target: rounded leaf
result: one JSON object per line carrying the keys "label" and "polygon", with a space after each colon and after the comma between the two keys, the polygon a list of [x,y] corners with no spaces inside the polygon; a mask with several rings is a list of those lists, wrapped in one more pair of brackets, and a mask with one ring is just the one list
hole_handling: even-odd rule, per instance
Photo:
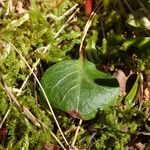
{"label": "rounded leaf", "polygon": [[103,109],[107,107],[112,104],[115,100],[115,99],[119,92],[118,83],[116,79],[109,75],[99,71],[96,69],[95,65],[88,61],[83,62],[80,58],[79,60],[70,60],[64,61],[55,65],[51,67],[45,72],[41,81],[41,83],[47,95],[52,106],[57,109],[68,113],[73,117],[82,119],[87,120],[94,118],[96,114],[99,109]]}

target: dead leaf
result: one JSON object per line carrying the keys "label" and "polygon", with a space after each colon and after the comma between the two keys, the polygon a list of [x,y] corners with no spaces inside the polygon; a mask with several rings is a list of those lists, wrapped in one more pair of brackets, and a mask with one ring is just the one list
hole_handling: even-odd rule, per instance
{"label": "dead leaf", "polygon": [[136,148],[138,150],[144,150],[145,148],[145,144],[144,144],[140,142],[136,143],[135,142],[134,148]]}
{"label": "dead leaf", "polygon": [[150,100],[150,80],[147,84],[147,87],[144,91],[144,96],[145,100]]}
{"label": "dead leaf", "polygon": [[16,7],[16,12],[17,10],[18,14],[21,14],[25,12],[25,9],[23,7],[23,3],[20,1],[18,1],[18,3]]}
{"label": "dead leaf", "polygon": [[114,74],[115,78],[118,80],[120,89],[121,92],[125,92],[126,90],[126,83],[129,76],[126,76],[122,70],[117,70]]}

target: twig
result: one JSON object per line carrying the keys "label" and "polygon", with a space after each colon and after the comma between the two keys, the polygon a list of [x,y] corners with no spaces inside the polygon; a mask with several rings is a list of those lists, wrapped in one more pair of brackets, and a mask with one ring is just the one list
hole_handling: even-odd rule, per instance
{"label": "twig", "polygon": [[79,131],[83,120],[81,119],[80,118],[79,124],[76,129],[76,131],[71,145],[71,148],[74,149],[76,140],[78,135],[78,133]]}
{"label": "twig", "polygon": [[10,106],[6,113],[3,119],[0,124],[0,130],[2,128],[3,124],[5,121],[10,112],[11,108]]}
{"label": "twig", "polygon": [[54,138],[60,145],[63,149],[63,150],[67,150],[66,149],[57,137],[51,130],[50,133]]}
{"label": "twig", "polygon": [[22,92],[22,91],[26,85],[27,82],[29,78],[32,74],[32,73],[38,64],[39,64],[40,60],[39,58],[33,66],[30,72],[24,81],[19,90],[17,94],[17,96],[20,96]]}
{"label": "twig", "polygon": [[[36,86],[37,88],[37,83],[35,77],[34,80],[34,94],[36,105],[38,105],[38,96]],[[35,71],[36,76],[38,72],[37,71],[37,67],[35,70]]]}
{"label": "twig", "polygon": [[143,135],[150,136],[150,132],[137,132],[137,135]]}
{"label": "twig", "polygon": [[128,0],[124,0],[125,3],[131,12],[133,12],[133,10],[127,1]]}
{"label": "twig", "polygon": [[88,19],[88,21],[87,21],[85,26],[84,29],[83,34],[80,45],[79,52],[80,56],[82,54],[82,50],[84,41],[87,33],[91,25],[92,21],[93,18],[96,13],[95,13],[97,10],[97,8],[102,6],[103,5],[99,6],[102,2],[101,0],[98,4],[98,5],[93,11]]}
{"label": "twig", "polygon": [[91,25],[92,21],[92,19],[95,14],[93,11],[89,18],[84,28],[83,34],[80,45],[79,52],[81,56],[83,44],[87,33]]}
{"label": "twig", "polygon": [[[66,149],[61,142],[54,133],[50,130],[50,133],[53,137],[60,145],[63,149],[63,150],[67,150]],[[48,130],[48,127],[43,123],[39,120],[39,121],[44,128]]]}
{"label": "twig", "polygon": [[80,9],[81,8],[77,8],[75,12],[71,15],[65,23],[55,35],[54,38],[57,38],[64,28],[65,28],[75,15]]}
{"label": "twig", "polygon": [[[29,78],[32,74],[32,73],[39,63],[40,61],[40,59],[38,59],[33,66],[29,74],[24,81],[20,89],[19,88],[19,93],[18,91],[17,96],[19,96],[22,92],[22,91],[24,88]],[[44,48],[43,54],[44,53],[49,49],[50,45],[51,44],[47,45],[46,47],[42,47],[42,50]]]}
{"label": "twig", "polygon": [[57,16],[51,13],[48,14],[44,17],[46,18],[50,17],[55,20],[58,20],[59,21],[63,19],[67,16],[71,14],[77,7],[79,4],[76,4],[68,10],[63,14],[61,16]]}
{"label": "twig", "polygon": [[72,13],[77,7],[79,4],[76,4],[68,10],[62,15],[59,17],[59,20],[61,20]]}
{"label": "twig", "polygon": [[30,66],[26,60],[16,47],[5,37],[3,36],[6,41],[10,43],[10,44],[20,56],[21,58],[25,63],[29,69],[31,71],[37,82],[45,98],[48,106],[50,110],[50,112],[51,112],[53,117],[60,132],[64,140],[68,147],[69,147],[69,144],[64,135],[61,129],[56,117],[53,110],[51,105],[45,92],[40,82],[35,74]]}

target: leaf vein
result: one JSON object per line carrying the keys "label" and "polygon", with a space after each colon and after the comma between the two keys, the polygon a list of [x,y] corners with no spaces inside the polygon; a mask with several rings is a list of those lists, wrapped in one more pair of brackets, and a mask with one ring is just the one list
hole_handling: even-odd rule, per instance
{"label": "leaf vein", "polygon": [[56,85],[52,87],[51,91],[61,83],[64,79],[73,74],[77,72],[78,71],[73,71],[75,72],[72,72],[68,74],[65,76],[55,84]]}
{"label": "leaf vein", "polygon": [[74,86],[67,91],[60,102],[59,105],[64,101],[67,94],[76,87],[80,85],[78,84]]}

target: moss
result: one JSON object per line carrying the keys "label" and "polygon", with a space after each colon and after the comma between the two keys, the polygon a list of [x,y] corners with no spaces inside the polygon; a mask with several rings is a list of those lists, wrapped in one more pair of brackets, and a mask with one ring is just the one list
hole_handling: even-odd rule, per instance
{"label": "moss", "polygon": [[[28,1],[22,0],[25,11],[22,15],[15,10],[19,1],[13,0],[6,0],[0,10],[0,74],[3,78],[5,82],[16,97],[19,103],[27,107],[33,115],[48,127],[48,131],[43,128],[39,129],[33,125],[8,97],[1,83],[0,86],[0,124],[10,106],[11,109],[2,127],[7,129],[8,133],[2,142],[0,138],[0,149],[8,149],[12,150],[23,149],[44,149],[46,143],[58,144],[51,135],[49,131],[53,131],[64,144],[63,139],[53,119],[51,114],[37,103],[40,101],[39,88],[32,75],[29,78],[23,90],[19,96],[17,95],[20,88],[30,72],[23,60],[9,43],[10,42],[15,46],[27,61],[31,68],[39,58],[41,61],[37,66],[35,72],[40,80],[43,73],[48,67],[57,62],[67,59],[77,59],[78,55],[78,51],[83,33],[84,27],[88,18],[84,15],[84,7],[81,3],[84,1],[75,0],[39,1],[34,0]],[[97,5],[101,0],[93,1],[93,8],[97,8],[96,14],[93,19],[92,25],[86,36],[85,44],[87,52],[87,58],[99,67],[101,64],[105,66],[107,71],[112,73],[116,69],[121,69],[128,73],[131,69],[134,72],[142,72],[145,76],[149,76],[150,72],[150,53],[143,49],[140,57],[138,50],[133,47],[127,50],[123,46],[124,41],[129,39],[149,36],[148,30],[140,26],[137,28],[130,26],[127,21],[130,14],[134,15],[138,9],[143,9],[136,1],[127,1],[132,9],[132,12],[125,3],[121,1],[111,1],[104,11],[102,3],[99,8]],[[136,102],[132,108],[127,110],[123,101],[125,97],[122,97],[116,106],[106,111],[100,111],[95,119],[90,121],[84,121],[78,134],[76,145],[79,149],[94,149],[92,150],[108,149],[123,150],[128,148],[130,141],[133,140],[133,144],[139,141],[147,145],[147,150],[150,146],[148,136],[143,140],[138,137],[136,132],[150,132],[149,118],[150,108],[149,102],[142,101],[143,105],[138,101],[134,100]],[[69,143],[72,141],[78,121],[65,114],[56,112],[58,120]],[[77,3],[80,3],[80,10],[67,25],[66,23],[71,14],[69,14],[61,20],[58,18]],[[144,8],[149,10],[149,1],[143,0]],[[55,36],[65,23],[66,26],[56,38]],[[146,84],[146,80],[144,76],[144,87]],[[143,15],[147,17],[148,14]]]}

